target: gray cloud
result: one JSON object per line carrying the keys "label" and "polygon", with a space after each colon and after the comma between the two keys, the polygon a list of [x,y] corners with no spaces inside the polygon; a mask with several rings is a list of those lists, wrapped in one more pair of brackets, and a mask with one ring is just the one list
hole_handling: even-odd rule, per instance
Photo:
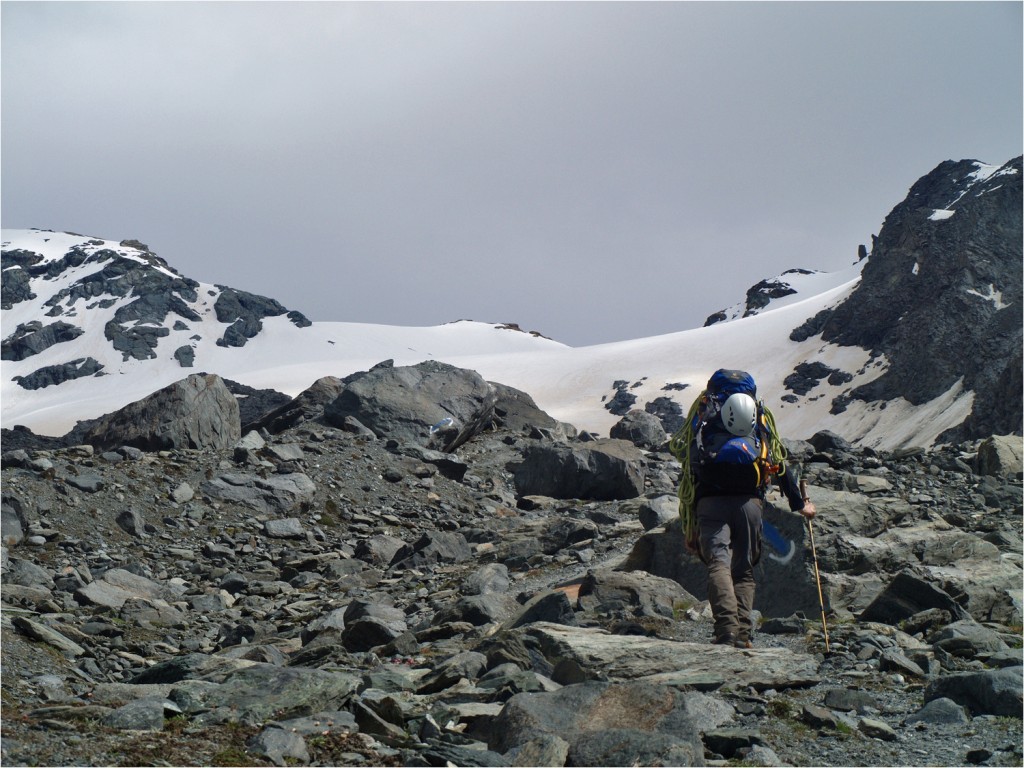
{"label": "gray cloud", "polygon": [[112,238],[139,237],[186,275],[272,296],[314,319],[425,325],[461,318],[516,322],[573,345],[685,330],[739,297],[750,283],[792,267],[835,269],[848,265],[915,180],[945,159],[973,158],[999,164],[1021,153],[1022,89],[1020,3],[690,3],[5,2],[2,6],[2,225],[62,229]]}

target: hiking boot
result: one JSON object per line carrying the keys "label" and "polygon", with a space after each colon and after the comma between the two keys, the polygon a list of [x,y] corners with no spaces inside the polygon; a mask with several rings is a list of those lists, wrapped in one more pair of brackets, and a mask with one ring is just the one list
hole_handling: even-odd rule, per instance
{"label": "hiking boot", "polygon": [[742,640],[738,639],[733,641],[733,646],[737,648],[748,649],[753,648],[753,643],[749,640]]}
{"label": "hiking boot", "polygon": [[732,633],[726,633],[716,637],[712,640],[712,644],[721,645],[735,645],[737,641],[736,637]]}

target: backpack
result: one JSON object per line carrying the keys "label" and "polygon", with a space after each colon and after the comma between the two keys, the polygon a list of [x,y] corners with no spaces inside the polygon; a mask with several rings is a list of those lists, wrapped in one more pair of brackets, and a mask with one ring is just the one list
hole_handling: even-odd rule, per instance
{"label": "backpack", "polygon": [[757,402],[755,382],[748,372],[732,370],[718,370],[712,376],[691,421],[692,444],[690,454],[692,472],[699,483],[722,495],[757,494],[768,480],[769,455],[769,436],[762,403],[758,402],[754,432],[748,436],[738,436],[729,431],[722,422],[721,411],[726,400],[735,393],[746,394]]}
{"label": "backpack", "polygon": [[[694,402],[683,425],[673,436],[669,444],[670,450],[682,466],[678,495],[680,502],[680,517],[687,547],[699,553],[699,532],[694,511],[697,482],[721,495],[758,494],[767,484],[772,474],[777,473],[786,457],[784,448],[776,433],[772,413],[756,397],[756,387],[753,377],[745,371],[720,369],[712,375],[706,388]],[[734,435],[726,429],[721,419],[721,409],[728,397],[736,393],[748,394],[757,402],[756,426],[753,435],[743,437]]]}

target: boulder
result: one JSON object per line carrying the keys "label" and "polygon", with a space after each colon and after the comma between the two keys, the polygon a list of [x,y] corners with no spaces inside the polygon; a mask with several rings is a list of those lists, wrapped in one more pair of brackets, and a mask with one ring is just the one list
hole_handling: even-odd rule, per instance
{"label": "boulder", "polygon": [[667,686],[629,683],[588,682],[569,686],[551,693],[522,693],[511,697],[494,722],[488,744],[492,750],[504,753],[535,743],[541,738],[565,740],[569,746],[569,765],[699,765],[703,763],[703,747],[699,732],[726,722],[732,716],[732,707],[692,691],[683,692]]}
{"label": "boulder", "polygon": [[536,436],[542,434],[557,439],[570,439],[576,436],[576,429],[570,425],[559,422],[538,407],[530,395],[512,387],[495,382],[489,382],[495,391],[494,422],[500,426],[514,433],[523,433]]}
{"label": "boulder", "polygon": [[926,581],[907,569],[896,575],[883,590],[859,616],[860,621],[870,621],[889,624],[894,626],[924,610],[934,608],[945,610],[957,619],[969,618],[967,612],[947,593],[937,586]]}
{"label": "boulder", "polygon": [[316,491],[316,484],[304,473],[292,473],[280,475],[271,475],[265,478],[255,474],[232,472],[226,472],[200,484],[200,492],[213,500],[240,503],[261,512],[280,514],[290,511],[311,499]]}
{"label": "boulder", "polygon": [[323,415],[324,407],[336,399],[344,387],[343,381],[337,377],[327,376],[319,379],[289,402],[276,408],[253,423],[245,425],[246,431],[264,429],[272,434],[276,434],[310,420],[316,419]]}
{"label": "boulder", "polygon": [[617,500],[635,498],[643,493],[645,474],[642,454],[633,444],[622,440],[604,439],[584,444],[546,443],[528,446],[524,453],[523,461],[514,467],[514,481],[518,496],[538,495],[561,499]]}
{"label": "boulder", "polygon": [[379,437],[389,437],[398,441],[437,447],[444,452],[450,452],[490,426],[493,420],[496,395],[494,388],[475,372],[434,361],[428,361],[409,367],[391,367],[390,362],[347,377],[341,393],[325,407],[324,416],[331,425],[342,427],[349,416],[354,417]]}
{"label": "boulder", "polygon": [[649,531],[671,522],[679,518],[679,499],[673,495],[663,495],[643,502],[639,508],[639,520],[645,531]]}
{"label": "boulder", "polygon": [[657,450],[666,444],[668,437],[660,420],[654,415],[643,410],[633,409],[628,412],[620,421],[613,425],[609,433],[610,438],[626,440],[643,449],[650,450]]}
{"label": "boulder", "polygon": [[195,374],[91,423],[81,436],[81,440],[102,449],[111,449],[127,445],[150,451],[177,449],[230,450],[241,437],[238,403],[219,375]]}
{"label": "boulder", "polygon": [[725,646],[680,642],[649,637],[614,635],[604,630],[538,622],[523,628],[523,633],[537,641],[541,651],[549,661],[564,666],[571,663],[587,681],[610,678],[648,683],[652,685],[687,686],[702,690],[713,690],[727,684],[758,689],[810,686],[819,681],[817,660],[808,655],[794,653],[784,648],[765,648],[756,650],[756,665],[744,651]]}
{"label": "boulder", "polygon": [[1022,666],[960,673],[940,677],[930,682],[925,690],[924,698],[926,702],[941,698],[947,698],[970,709],[974,715],[994,715],[1021,718],[1024,707],[1024,679]]}
{"label": "boulder", "polygon": [[991,436],[982,441],[979,447],[976,462],[976,470],[978,474],[999,477],[1018,477],[1024,470],[1024,448],[1022,448],[1022,438],[1018,435]]}
{"label": "boulder", "polygon": [[578,600],[581,608],[603,613],[630,608],[640,615],[674,617],[676,608],[693,606],[699,601],[675,581],[641,571],[629,572],[602,570],[592,570],[584,577],[580,586]]}

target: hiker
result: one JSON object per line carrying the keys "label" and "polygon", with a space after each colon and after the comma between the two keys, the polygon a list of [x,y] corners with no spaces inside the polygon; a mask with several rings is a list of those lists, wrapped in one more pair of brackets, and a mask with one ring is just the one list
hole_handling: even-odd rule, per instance
{"label": "hiker", "polygon": [[712,374],[707,387],[692,405],[685,424],[671,439],[670,449],[682,465],[679,491],[681,520],[687,549],[698,555],[708,568],[708,597],[714,618],[714,643],[750,649],[755,586],[753,570],[760,558],[762,546],[762,515],[768,483],[773,479],[787,498],[791,510],[811,519],[817,512],[812,502],[802,496],[795,470],[786,470],[786,450],[776,430],[772,413],[756,397],[756,386],[749,372],[721,369]]}

